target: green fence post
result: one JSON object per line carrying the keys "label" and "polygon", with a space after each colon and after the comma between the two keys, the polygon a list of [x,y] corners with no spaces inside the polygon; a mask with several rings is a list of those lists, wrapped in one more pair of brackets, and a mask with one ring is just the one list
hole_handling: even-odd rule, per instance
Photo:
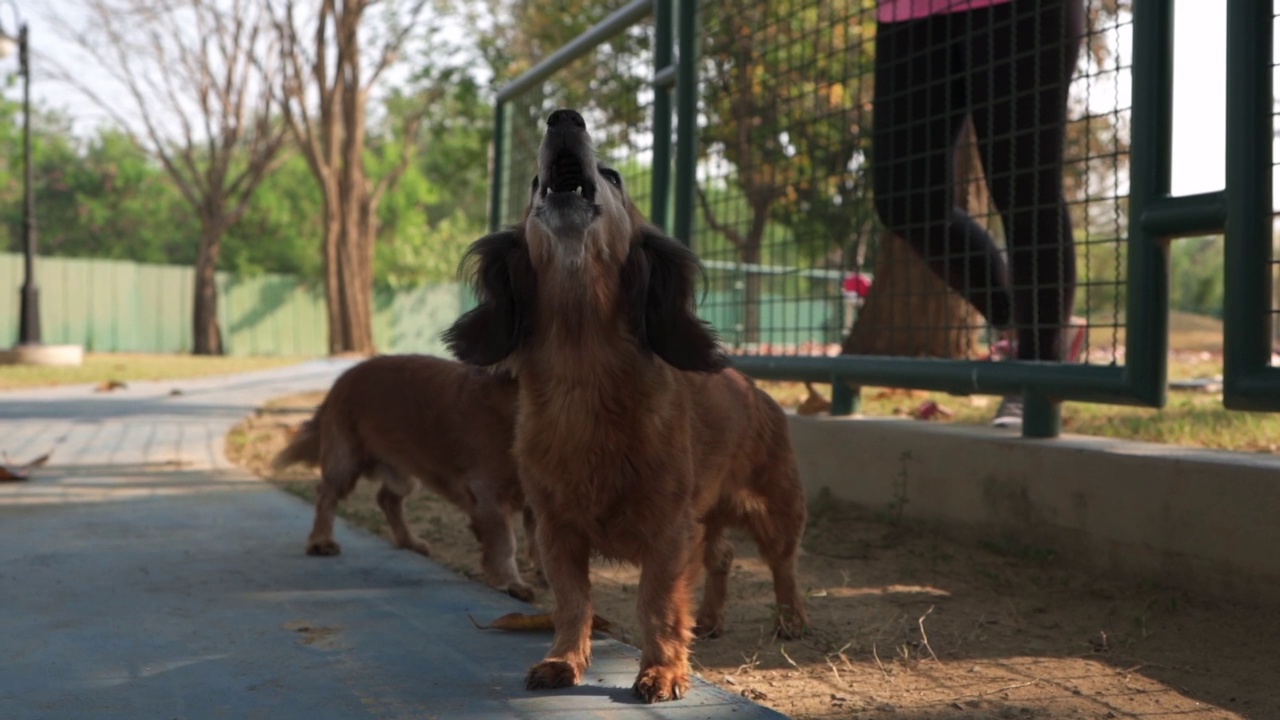
{"label": "green fence post", "polygon": [[1125,363],[1126,380],[1134,395],[1145,404],[1159,407],[1165,404],[1167,378],[1168,340],[1168,251],[1166,239],[1146,230],[1140,221],[1149,205],[1168,196],[1170,191],[1172,134],[1173,8],[1170,2],[1141,2],[1134,5],[1134,38],[1132,124],[1131,160],[1130,213],[1127,271]]}
{"label": "green fence post", "polygon": [[696,189],[698,130],[698,81],[697,64],[699,37],[698,0],[679,0],[678,27],[678,40],[679,56],[677,61],[676,102],[678,124],[676,147],[673,234],[676,239],[692,248],[695,227],[694,204]]}
{"label": "green fence post", "polygon": [[1024,404],[1024,415],[1022,429],[1022,436],[1026,438],[1057,438],[1061,432],[1061,403],[1052,399],[1041,390],[1029,390],[1023,394]]}
{"label": "green fence post", "polygon": [[505,145],[505,103],[499,99],[495,104],[494,118],[493,165],[491,177],[489,227],[490,232],[495,232],[500,229],[502,222],[502,185],[504,181],[503,169]]}
{"label": "green fence post", "polygon": [[653,116],[653,157],[650,221],[665,229],[670,229],[669,202],[671,173],[672,123],[672,97],[671,88],[676,82],[676,69],[673,64],[674,56],[674,17],[673,0],[655,0],[654,76],[652,82],[654,93]]}
{"label": "green fence post", "polygon": [[1227,64],[1226,173],[1227,219],[1225,237],[1224,272],[1227,280],[1224,291],[1224,403],[1234,409],[1275,409],[1278,385],[1267,381],[1266,374],[1270,368],[1271,339],[1270,320],[1272,189],[1271,185],[1273,129],[1272,108],[1272,3],[1233,0],[1227,4]]}
{"label": "green fence post", "polygon": [[850,385],[842,376],[833,376],[832,381],[832,395],[830,412],[831,416],[848,416],[860,411],[861,388]]}

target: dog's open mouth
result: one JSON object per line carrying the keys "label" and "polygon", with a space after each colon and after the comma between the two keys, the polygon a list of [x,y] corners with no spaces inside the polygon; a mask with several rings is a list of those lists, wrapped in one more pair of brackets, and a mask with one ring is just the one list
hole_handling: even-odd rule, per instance
{"label": "dog's open mouth", "polygon": [[596,192],[596,185],[594,180],[585,170],[582,158],[578,154],[571,151],[562,151],[554,157],[548,168],[548,174],[543,183],[543,196],[549,199],[554,196],[576,195],[590,203],[594,203]]}

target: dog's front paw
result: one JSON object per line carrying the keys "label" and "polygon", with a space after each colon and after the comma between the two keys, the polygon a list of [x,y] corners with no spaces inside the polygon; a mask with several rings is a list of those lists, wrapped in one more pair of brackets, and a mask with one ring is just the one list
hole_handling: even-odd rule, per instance
{"label": "dog's front paw", "polygon": [[687,672],[673,668],[661,666],[654,666],[641,671],[634,684],[633,691],[637,697],[646,703],[652,703],[680,699],[688,694],[689,684]]}
{"label": "dog's front paw", "polygon": [[341,545],[332,539],[309,541],[306,548],[306,554],[310,556],[335,556],[341,553]]}
{"label": "dog's front paw", "polygon": [[420,539],[415,538],[400,546],[425,557],[432,557],[431,547],[427,542]]}
{"label": "dog's front paw", "polygon": [[581,673],[570,662],[562,660],[544,660],[531,667],[526,678],[526,689],[531,690],[552,689],[572,686],[578,684]]}
{"label": "dog's front paw", "polygon": [[535,597],[535,592],[531,586],[522,582],[513,582],[506,586],[505,591],[511,596],[519,600],[526,602],[531,602]]}
{"label": "dog's front paw", "polygon": [[774,633],[776,638],[787,640],[799,639],[808,634],[808,621],[804,614],[789,610],[785,610],[778,613],[775,619]]}
{"label": "dog's front paw", "polygon": [[702,639],[712,639],[722,636],[724,629],[724,618],[710,615],[704,616],[700,615],[696,621],[694,628],[694,633],[697,638]]}

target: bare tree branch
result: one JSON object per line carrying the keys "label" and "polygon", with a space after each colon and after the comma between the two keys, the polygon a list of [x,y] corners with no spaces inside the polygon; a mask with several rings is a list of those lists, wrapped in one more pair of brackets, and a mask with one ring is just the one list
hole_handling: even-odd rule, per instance
{"label": "bare tree branch", "polygon": [[366,87],[373,85],[385,69],[397,59],[403,48],[404,44],[410,33],[414,29],[421,14],[427,3],[427,0],[419,0],[410,8],[407,18],[400,27],[393,30],[392,36],[383,46],[378,59],[374,64],[369,76]]}
{"label": "bare tree branch", "polygon": [[712,208],[708,197],[703,187],[699,183],[696,187],[696,193],[709,227],[726,238],[740,251],[746,244],[746,238],[733,226],[720,222]]}
{"label": "bare tree branch", "polygon": [[243,216],[254,191],[274,166],[289,129],[276,118],[276,69],[281,59],[274,43],[263,43],[268,15],[264,0],[86,0],[92,25],[77,29],[63,19],[54,26],[121,86],[137,118],[132,120],[120,109],[121,99],[109,95],[109,89],[91,87],[69,68],[58,66],[57,75],[77,88],[115,120],[135,143],[154,154],[174,181],[201,224],[197,252],[194,314],[195,352],[220,354],[222,345],[217,320],[215,275],[223,234]]}

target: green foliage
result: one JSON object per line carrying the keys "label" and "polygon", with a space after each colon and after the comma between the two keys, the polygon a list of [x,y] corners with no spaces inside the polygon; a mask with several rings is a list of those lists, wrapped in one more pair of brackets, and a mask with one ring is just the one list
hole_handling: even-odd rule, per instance
{"label": "green foliage", "polygon": [[[397,185],[390,189],[379,207],[379,235],[375,251],[375,276],[379,285],[399,288],[456,278],[458,264],[467,246],[485,232],[487,208],[488,154],[492,129],[491,108],[474,79],[451,72],[444,72],[422,79],[417,94],[393,97],[386,105],[388,127],[404,127],[404,119],[426,104],[428,111],[419,129],[418,149]],[[390,170],[402,155],[403,139],[387,130],[371,138],[370,167],[376,176]]]}
{"label": "green foliage", "polygon": [[[86,142],[77,142],[71,132],[69,119],[55,112],[34,107],[32,121],[33,172],[39,247],[41,254],[138,260],[148,262],[190,262],[194,259],[197,228],[176,188],[162,169],[120,132],[104,128]],[[9,232],[0,246],[18,252],[22,243],[23,177],[22,117],[18,103],[0,100],[0,221]]]}
{"label": "green foliage", "polygon": [[[368,161],[375,177],[398,163],[403,143],[392,131],[424,101],[431,107],[420,129],[420,144],[400,182],[388,191],[379,208],[381,231],[375,255],[375,282],[381,286],[401,287],[455,278],[458,260],[467,245],[484,231],[487,206],[488,152],[491,124],[490,103],[474,80],[444,75],[412,96],[393,96],[387,103],[385,127],[370,135]],[[38,108],[33,110],[33,151],[39,252],[46,256],[101,257],[159,263],[191,264],[195,257],[199,227],[194,214],[165,170],[123,132],[105,127],[85,141],[74,137],[69,120],[58,113]],[[289,152],[253,195],[244,218],[226,234],[219,269],[250,275],[267,272],[291,273],[318,283],[322,276],[322,197],[303,156]],[[22,239],[23,182],[22,119],[18,104],[0,99],[0,223],[8,232],[0,236],[0,249],[20,252]]]}
{"label": "green foliage", "polygon": [[452,214],[429,223],[416,223],[401,231],[393,242],[378,244],[376,263],[381,284],[396,289],[411,287],[431,281],[448,281],[456,278],[459,262],[468,245],[484,232],[483,222],[469,216],[460,209]]}
{"label": "green foliage", "polygon": [[476,4],[482,8],[472,19],[477,38],[477,47],[493,75],[494,88],[513,79],[534,65],[537,61],[558,49],[626,4],[627,0],[558,0],[551,4],[541,0],[487,0]]}
{"label": "green foliage", "polygon": [[1224,288],[1224,258],[1223,239],[1219,236],[1209,237],[1176,239],[1171,242],[1170,255],[1171,274],[1170,293],[1170,308],[1217,317],[1222,317]]}
{"label": "green foliage", "polygon": [[[1224,288],[1224,258],[1223,241],[1220,236],[1175,239],[1170,244],[1170,310],[1222,318]],[[1111,238],[1095,238],[1087,242],[1078,237],[1076,246],[1079,281],[1076,297],[1075,314],[1096,319],[1122,318],[1125,304],[1126,245]]]}
{"label": "green foliage", "polygon": [[[710,161],[722,156],[733,168],[722,175],[754,210],[793,230],[796,247],[812,264],[828,250],[871,232],[873,219],[865,165],[869,141],[873,25],[862,21],[872,17],[873,3],[857,0],[822,3],[780,2],[745,5],[723,0],[703,8],[707,19],[702,56],[704,81],[701,88],[707,120],[702,126],[700,145]],[[764,239],[739,226],[734,244],[747,255],[750,245]],[[724,234],[735,235],[731,216],[708,202],[702,206],[715,214]]]}
{"label": "green foliage", "polygon": [[275,172],[266,177],[253,196],[246,214],[224,237],[221,261],[222,268],[242,274],[269,272],[289,273],[318,281],[321,277],[323,257],[321,252],[323,212],[321,194],[304,158],[298,153],[288,153]]}
{"label": "green foliage", "polygon": [[1075,249],[1077,261],[1077,287],[1075,297],[1075,314],[1099,323],[1111,320],[1122,321],[1125,306],[1125,281],[1127,273],[1127,246],[1113,237],[1088,236],[1083,230],[1077,227]]}

